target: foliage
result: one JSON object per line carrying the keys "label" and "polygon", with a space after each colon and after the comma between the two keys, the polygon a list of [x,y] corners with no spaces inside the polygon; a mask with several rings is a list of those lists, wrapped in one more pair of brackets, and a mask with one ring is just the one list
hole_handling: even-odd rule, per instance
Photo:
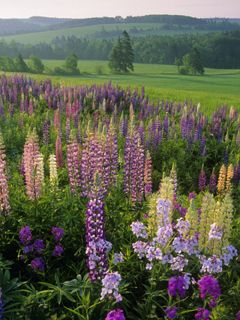
{"label": "foliage", "polygon": [[41,59],[36,56],[30,56],[28,64],[28,66],[32,73],[42,74],[44,70],[44,66],[41,60]]}
{"label": "foliage", "polygon": [[134,70],[133,63],[134,59],[134,55],[132,47],[130,38],[127,32],[125,30],[122,35],[122,37],[119,37],[117,42],[115,46],[112,49],[110,56],[109,66],[112,71],[117,72],[121,72],[126,73]]}

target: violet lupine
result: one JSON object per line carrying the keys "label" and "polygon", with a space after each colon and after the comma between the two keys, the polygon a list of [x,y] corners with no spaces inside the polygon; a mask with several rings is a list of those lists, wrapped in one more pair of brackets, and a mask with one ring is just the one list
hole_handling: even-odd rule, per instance
{"label": "violet lupine", "polygon": [[204,191],[206,187],[206,175],[204,169],[202,168],[200,173],[199,176],[198,185],[199,183],[199,189],[200,191]]}
{"label": "violet lupine", "polygon": [[31,200],[36,199],[40,196],[43,184],[44,175],[43,168],[43,157],[40,153],[36,135],[35,131],[28,135],[26,142],[24,146],[23,160],[25,179],[26,187],[26,191],[28,196]]}
{"label": "violet lupine", "polygon": [[71,192],[76,193],[79,188],[81,184],[80,169],[80,151],[78,143],[75,138],[74,140],[70,142],[67,146],[67,163],[68,173],[70,185]]}
{"label": "violet lupine", "polygon": [[50,119],[49,121],[48,119],[44,121],[43,126],[42,135],[43,133],[43,142],[46,146],[47,145],[49,144],[50,132],[49,133],[50,129]]}
{"label": "violet lupine", "polygon": [[67,118],[66,121],[66,139],[67,143],[69,143],[70,137],[71,127],[71,123],[70,118]]}
{"label": "violet lupine", "polygon": [[123,310],[119,309],[115,309],[111,311],[107,314],[107,315],[105,319],[106,320],[123,320],[127,319],[125,318]]}
{"label": "violet lupine", "polygon": [[217,279],[210,275],[204,275],[198,282],[199,290],[200,294],[200,298],[203,300],[210,298],[209,306],[211,307],[215,307],[217,302],[217,300],[221,294],[221,291],[220,286],[217,280]]}
{"label": "violet lupine", "polygon": [[121,279],[122,279],[120,274],[118,272],[115,272],[111,273],[106,273],[105,276],[102,280],[101,300],[105,299],[107,298],[111,300],[113,299],[117,302],[118,302],[122,301],[122,297],[120,293],[119,292],[119,287]]}
{"label": "violet lupine", "polygon": [[167,317],[167,319],[175,319],[177,315],[177,307],[170,307],[166,308],[165,312]]}
{"label": "violet lupine", "polygon": [[37,257],[33,259],[30,264],[33,270],[37,272],[44,272],[45,268],[45,264],[43,259],[41,257]]}
{"label": "violet lupine", "polygon": [[58,134],[55,145],[56,158],[57,166],[60,167],[58,168],[63,167],[63,158],[62,147],[62,143],[61,139],[60,134]]}
{"label": "violet lupine", "polygon": [[143,198],[144,186],[144,151],[140,141],[139,134],[133,130],[133,132],[129,134],[126,139],[125,147],[124,152],[124,191],[130,198],[133,203],[137,202],[141,202]]}
{"label": "violet lupine", "polygon": [[210,320],[211,312],[207,309],[202,308],[198,308],[198,312],[194,315],[194,318],[197,320]]}
{"label": "violet lupine", "polygon": [[106,135],[104,146],[103,165],[103,182],[106,190],[107,190],[109,186],[113,185],[116,183],[116,179],[118,166],[118,145],[116,132],[114,131],[112,127],[108,130],[108,131]]}
{"label": "violet lupine", "polygon": [[108,267],[107,260],[107,256],[108,244],[105,239],[105,230],[104,221],[105,223],[104,205],[102,201],[98,199],[90,199],[87,206],[86,219],[86,244],[87,264],[89,271],[89,276],[91,281],[95,281],[103,278],[107,271]]}
{"label": "violet lupine", "polygon": [[5,152],[5,148],[2,136],[0,133],[0,215],[4,213],[8,213],[10,209],[9,198],[8,182],[6,172],[6,162],[5,158],[6,158]]}
{"label": "violet lupine", "polygon": [[146,197],[148,197],[151,193],[152,195],[152,161],[151,156],[148,150],[147,152],[145,161],[144,176],[144,192]]}
{"label": "violet lupine", "polygon": [[190,285],[190,278],[187,274],[183,276],[174,276],[169,279],[168,284],[168,294],[172,297],[174,297],[178,295],[180,298],[184,298],[186,296],[186,292],[188,289]]}
{"label": "violet lupine", "polygon": [[27,244],[32,240],[32,235],[31,230],[29,226],[26,226],[22,228],[21,229],[19,232],[19,238],[22,244],[26,245]]}

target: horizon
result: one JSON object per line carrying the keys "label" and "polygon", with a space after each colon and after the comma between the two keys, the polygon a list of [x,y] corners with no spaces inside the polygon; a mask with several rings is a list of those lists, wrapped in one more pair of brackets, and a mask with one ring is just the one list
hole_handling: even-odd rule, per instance
{"label": "horizon", "polygon": [[88,0],[87,4],[82,0],[69,0],[66,4],[66,0],[51,0],[51,2],[44,0],[41,1],[41,6],[33,6],[31,0],[22,0],[21,2],[14,0],[10,0],[1,7],[1,19],[28,19],[34,16],[73,19],[79,19],[99,17],[111,17],[120,16],[124,17],[129,16],[140,16],[156,14],[181,15],[199,18],[217,18],[236,19],[240,18],[240,0],[229,0],[226,5],[225,0],[169,0],[167,3],[160,0],[148,0],[147,3],[143,3],[139,4],[138,0],[122,0],[119,6],[118,0],[102,0],[100,3],[99,0]]}

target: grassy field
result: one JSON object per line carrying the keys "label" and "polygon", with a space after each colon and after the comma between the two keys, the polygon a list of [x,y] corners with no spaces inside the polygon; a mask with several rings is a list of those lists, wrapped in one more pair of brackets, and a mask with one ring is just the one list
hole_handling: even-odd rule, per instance
{"label": "grassy field", "polygon": [[[105,83],[111,81],[124,87],[140,88],[144,86],[151,100],[157,101],[159,99],[163,99],[178,102],[187,100],[195,104],[200,103],[201,109],[208,113],[218,106],[226,104],[236,106],[240,111],[240,70],[228,70],[206,69],[205,76],[184,76],[178,74],[176,66],[162,65],[135,64],[135,72],[128,75],[117,75],[111,74],[106,61],[79,61],[79,67],[81,72],[81,76],[73,76],[71,77],[65,76],[32,75],[30,76],[39,79],[43,79],[47,77],[51,77],[53,81],[63,83],[66,85],[77,85],[86,84],[90,85],[96,83]],[[53,68],[62,65],[64,61],[48,60],[43,61],[47,68]],[[97,69],[100,65],[104,71],[102,75],[97,74]]]}
{"label": "grassy field", "polygon": [[[199,30],[195,29],[174,30],[168,30],[162,29],[162,23],[123,23],[121,24],[108,24],[87,26],[68,28],[56,30],[14,35],[0,37],[0,39],[3,39],[7,41],[15,41],[19,43],[27,44],[31,44],[33,45],[41,42],[50,43],[54,38],[64,36],[66,37],[71,36],[75,36],[79,38],[89,37],[96,38],[106,38],[106,35],[99,34],[103,31],[109,32],[110,31],[117,31],[121,32],[125,30],[129,32],[133,36],[139,36],[139,30],[141,30],[141,35],[155,34],[160,35],[167,35],[193,33],[205,33],[208,31]],[[137,34],[133,29],[138,29]]]}

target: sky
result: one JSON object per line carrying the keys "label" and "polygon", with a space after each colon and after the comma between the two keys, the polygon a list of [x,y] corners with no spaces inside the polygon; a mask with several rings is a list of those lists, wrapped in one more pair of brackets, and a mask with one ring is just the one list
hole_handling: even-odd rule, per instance
{"label": "sky", "polygon": [[109,16],[114,17],[119,15],[123,17],[131,15],[133,16],[151,14],[173,14],[188,15],[196,17],[223,17],[240,18],[240,0],[6,0],[0,0],[0,18],[27,18],[33,16],[64,17],[71,18],[77,18],[96,17]]}

